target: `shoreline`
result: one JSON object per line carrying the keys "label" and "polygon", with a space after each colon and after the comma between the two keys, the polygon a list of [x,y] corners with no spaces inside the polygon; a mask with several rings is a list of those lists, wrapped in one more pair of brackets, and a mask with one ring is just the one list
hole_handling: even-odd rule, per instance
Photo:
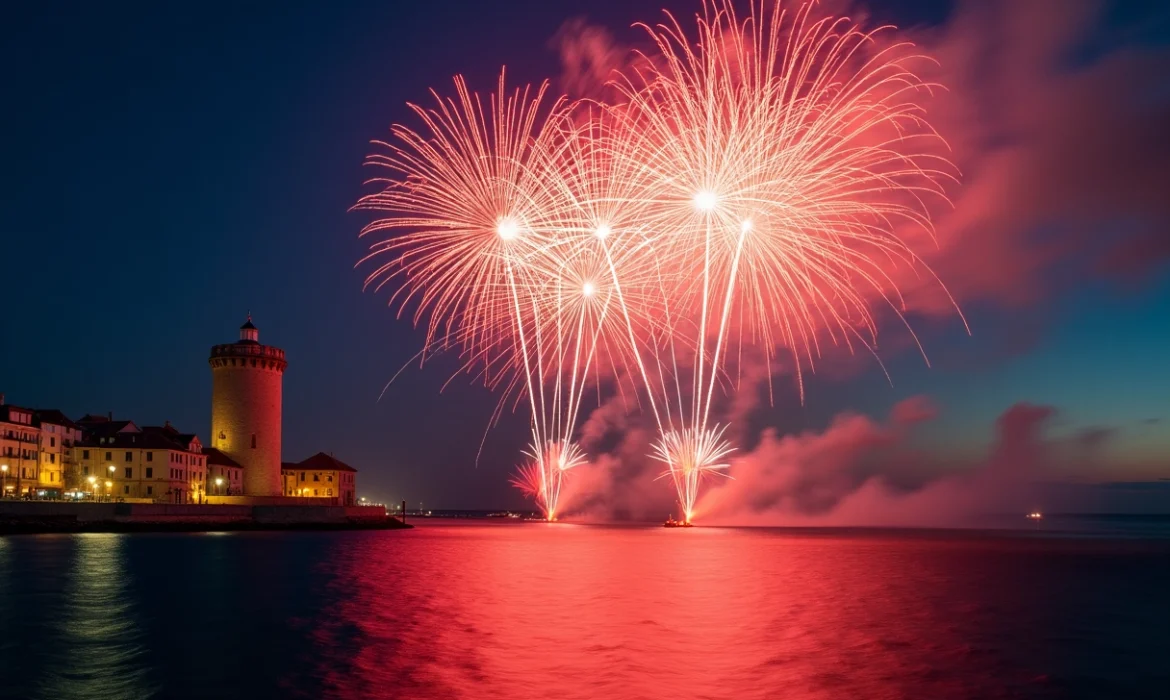
{"label": "shoreline", "polygon": [[382,506],[327,506],[290,504],[274,505],[231,505],[31,502],[0,502],[0,536],[12,534],[182,532],[257,531],[322,531],[410,529],[414,527],[386,514]]}
{"label": "shoreline", "polygon": [[306,522],[270,523],[241,521],[223,522],[204,522],[188,521],[154,522],[87,521],[67,520],[0,520],[0,537],[12,535],[111,533],[176,533],[318,531],[327,532],[373,530],[402,530],[413,529],[414,525],[403,523],[395,518],[388,517],[384,520],[357,519],[344,522]]}

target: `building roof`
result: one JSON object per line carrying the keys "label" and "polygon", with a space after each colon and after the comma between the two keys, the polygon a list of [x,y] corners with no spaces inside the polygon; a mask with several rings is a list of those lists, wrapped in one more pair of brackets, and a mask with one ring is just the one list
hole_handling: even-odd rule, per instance
{"label": "building roof", "polygon": [[240,328],[240,330],[257,330],[256,326],[252,322],[251,316],[249,314],[245,323]]}
{"label": "building roof", "polygon": [[78,429],[77,424],[67,417],[61,411],[54,409],[38,409],[34,411],[33,421],[38,425],[44,423],[63,426],[72,429]]}
{"label": "building roof", "polygon": [[214,448],[203,448],[202,452],[207,458],[207,465],[217,465],[243,469],[243,466],[219,450]]}
{"label": "building roof", "polygon": [[137,426],[131,421],[127,420],[113,421],[106,418],[96,422],[92,422],[86,421],[84,417],[80,422],[80,426],[87,439],[91,438],[98,439],[96,438],[112,437],[125,431],[129,434],[136,434],[140,432]]}
{"label": "building roof", "polygon": [[107,442],[102,443],[89,439],[82,442],[80,446],[100,449],[150,449],[180,451],[187,451],[188,443],[180,443],[164,434],[156,432],[133,432],[129,433],[116,433],[105,437]]}
{"label": "building roof", "polygon": [[11,412],[34,413],[33,409],[27,409],[9,404],[0,405],[0,421],[9,421]]}
{"label": "building roof", "polygon": [[140,429],[144,433],[152,433],[164,435],[170,439],[183,445],[184,448],[197,438],[197,434],[188,434],[182,433],[172,426],[169,421],[163,426],[145,426]]}
{"label": "building roof", "polygon": [[335,471],[356,472],[357,470],[332,456],[320,452],[290,467],[294,469],[324,471]]}

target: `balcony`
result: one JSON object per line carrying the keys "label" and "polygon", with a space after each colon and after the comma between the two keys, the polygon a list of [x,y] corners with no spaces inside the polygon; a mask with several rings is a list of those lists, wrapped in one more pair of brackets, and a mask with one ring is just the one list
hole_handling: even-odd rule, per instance
{"label": "balcony", "polygon": [[13,432],[6,432],[0,435],[0,439],[11,441],[35,444],[39,442],[39,436],[36,434],[24,434]]}

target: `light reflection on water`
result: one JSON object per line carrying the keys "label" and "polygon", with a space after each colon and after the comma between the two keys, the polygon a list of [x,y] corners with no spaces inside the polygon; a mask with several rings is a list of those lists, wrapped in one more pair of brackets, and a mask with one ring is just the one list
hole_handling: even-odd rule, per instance
{"label": "light reflection on water", "polygon": [[1065,539],[946,533],[805,532],[701,528],[689,530],[510,523],[427,523],[411,532],[275,533],[0,538],[0,697],[171,697],[666,698],[972,698],[1159,697],[1170,680],[1163,651],[1170,646],[1170,541]]}
{"label": "light reflection on water", "polygon": [[144,635],[131,614],[136,605],[129,591],[132,572],[127,570],[123,550],[127,543],[127,536],[112,534],[84,534],[70,540],[74,548],[72,569],[66,576],[65,592],[56,610],[46,616],[49,645],[70,651],[57,657],[57,663],[48,668],[37,695],[47,698],[140,698],[150,696],[155,690],[146,682],[145,650],[141,642]]}

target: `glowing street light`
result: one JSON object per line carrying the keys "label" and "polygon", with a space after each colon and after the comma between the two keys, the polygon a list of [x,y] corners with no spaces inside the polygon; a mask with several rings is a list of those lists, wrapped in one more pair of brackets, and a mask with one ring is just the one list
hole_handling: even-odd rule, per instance
{"label": "glowing street light", "polygon": [[8,487],[7,484],[7,475],[9,468],[7,464],[2,464],[4,465],[0,465],[0,471],[3,475],[3,487],[1,492],[0,490],[0,497],[7,496]]}
{"label": "glowing street light", "polygon": [[96,484],[97,480],[96,476],[88,476],[88,481],[91,487],[91,495],[95,500],[97,499]]}
{"label": "glowing street light", "polygon": [[216,477],[215,480],[217,495],[221,494],[222,490],[221,489],[223,481],[222,477]]}

